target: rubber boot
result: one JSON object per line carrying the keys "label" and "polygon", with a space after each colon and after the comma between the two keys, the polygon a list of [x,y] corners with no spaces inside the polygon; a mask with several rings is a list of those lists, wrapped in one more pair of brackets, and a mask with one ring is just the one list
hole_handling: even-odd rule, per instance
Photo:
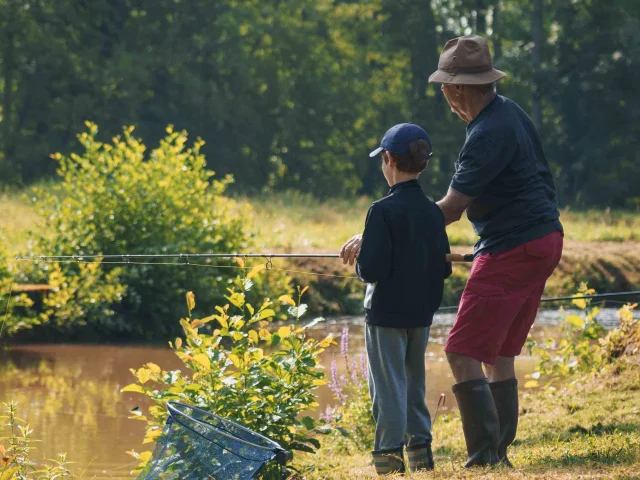
{"label": "rubber boot", "polygon": [[377,475],[387,475],[401,473],[405,473],[405,467],[402,449],[381,450],[372,452],[373,459]]}
{"label": "rubber boot", "polygon": [[498,414],[500,426],[500,438],[497,451],[500,462],[512,468],[513,466],[507,457],[507,448],[512,444],[515,439],[517,430],[519,412],[517,379],[504,380],[504,381],[489,383]]}
{"label": "rubber boot", "polygon": [[460,411],[468,455],[468,460],[465,467],[494,465],[499,462],[497,452],[500,435],[500,428],[498,414],[487,378],[482,378],[455,384],[452,389],[455,395]]}
{"label": "rubber boot", "polygon": [[416,472],[430,470],[434,470],[434,463],[431,445],[431,443],[422,443],[424,444],[410,446],[406,447],[407,456],[410,472]]}

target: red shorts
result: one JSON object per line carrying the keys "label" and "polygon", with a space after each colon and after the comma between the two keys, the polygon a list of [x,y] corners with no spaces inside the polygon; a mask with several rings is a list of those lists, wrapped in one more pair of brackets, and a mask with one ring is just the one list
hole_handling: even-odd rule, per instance
{"label": "red shorts", "polygon": [[514,357],[520,354],[536,316],[546,282],[560,261],[563,244],[563,234],[557,231],[507,251],[481,255],[476,258],[460,302],[458,313],[445,347],[445,351],[464,355],[492,365],[498,356]]}

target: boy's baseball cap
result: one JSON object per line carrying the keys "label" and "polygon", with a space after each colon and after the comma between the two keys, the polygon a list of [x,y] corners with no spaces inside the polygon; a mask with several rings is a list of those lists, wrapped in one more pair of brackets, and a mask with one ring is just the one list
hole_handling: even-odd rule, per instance
{"label": "boy's baseball cap", "polygon": [[[391,127],[385,134],[379,147],[372,151],[368,156],[374,157],[384,150],[399,155],[408,155],[410,142],[417,139],[425,139],[428,143],[431,150],[431,141],[426,131],[417,125],[410,123],[402,123]],[[432,151],[429,156],[432,156]]]}

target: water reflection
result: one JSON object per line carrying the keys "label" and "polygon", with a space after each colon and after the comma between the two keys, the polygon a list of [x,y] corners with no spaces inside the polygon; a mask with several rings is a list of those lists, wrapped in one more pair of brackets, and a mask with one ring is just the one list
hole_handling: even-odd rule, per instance
{"label": "water reflection", "polygon": [[[56,345],[22,346],[0,353],[0,402],[12,400],[19,401],[19,414],[31,424],[35,437],[43,442],[37,445],[39,458],[52,458],[59,452],[67,452],[79,472],[86,468],[84,478],[111,479],[133,478],[128,473],[139,463],[124,452],[133,449],[141,451],[145,424],[128,419],[130,410],[137,406],[146,411],[147,399],[135,393],[120,393],[120,389],[133,381],[130,370],[151,361],[167,371],[184,367],[169,348],[146,347]],[[441,392],[447,394],[449,409],[454,406],[454,398],[450,389],[453,379],[443,354],[443,345],[453,319],[453,315],[443,315],[438,317],[432,329],[432,336],[425,360],[427,371],[427,403],[433,414]],[[350,355],[364,354],[364,335],[362,319],[344,318],[324,322],[311,331],[312,336],[322,338],[329,332],[338,336],[346,325],[350,330]],[[557,326],[558,314],[553,317],[543,314],[532,332],[539,338],[557,337],[559,331]],[[322,353],[322,361],[329,375],[332,361],[336,360],[341,375],[344,364],[338,345]],[[535,359],[523,354],[516,363],[517,374],[521,380],[534,369]],[[319,392],[320,413],[335,401],[328,387],[323,387]],[[610,327],[616,322],[613,310],[603,321]]]}

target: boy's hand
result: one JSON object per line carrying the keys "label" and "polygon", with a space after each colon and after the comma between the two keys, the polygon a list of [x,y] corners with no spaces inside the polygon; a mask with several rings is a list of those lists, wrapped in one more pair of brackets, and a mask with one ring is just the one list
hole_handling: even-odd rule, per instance
{"label": "boy's hand", "polygon": [[340,258],[342,258],[344,264],[353,265],[357,256],[359,253],[362,242],[362,235],[355,235],[342,246],[340,253]]}

